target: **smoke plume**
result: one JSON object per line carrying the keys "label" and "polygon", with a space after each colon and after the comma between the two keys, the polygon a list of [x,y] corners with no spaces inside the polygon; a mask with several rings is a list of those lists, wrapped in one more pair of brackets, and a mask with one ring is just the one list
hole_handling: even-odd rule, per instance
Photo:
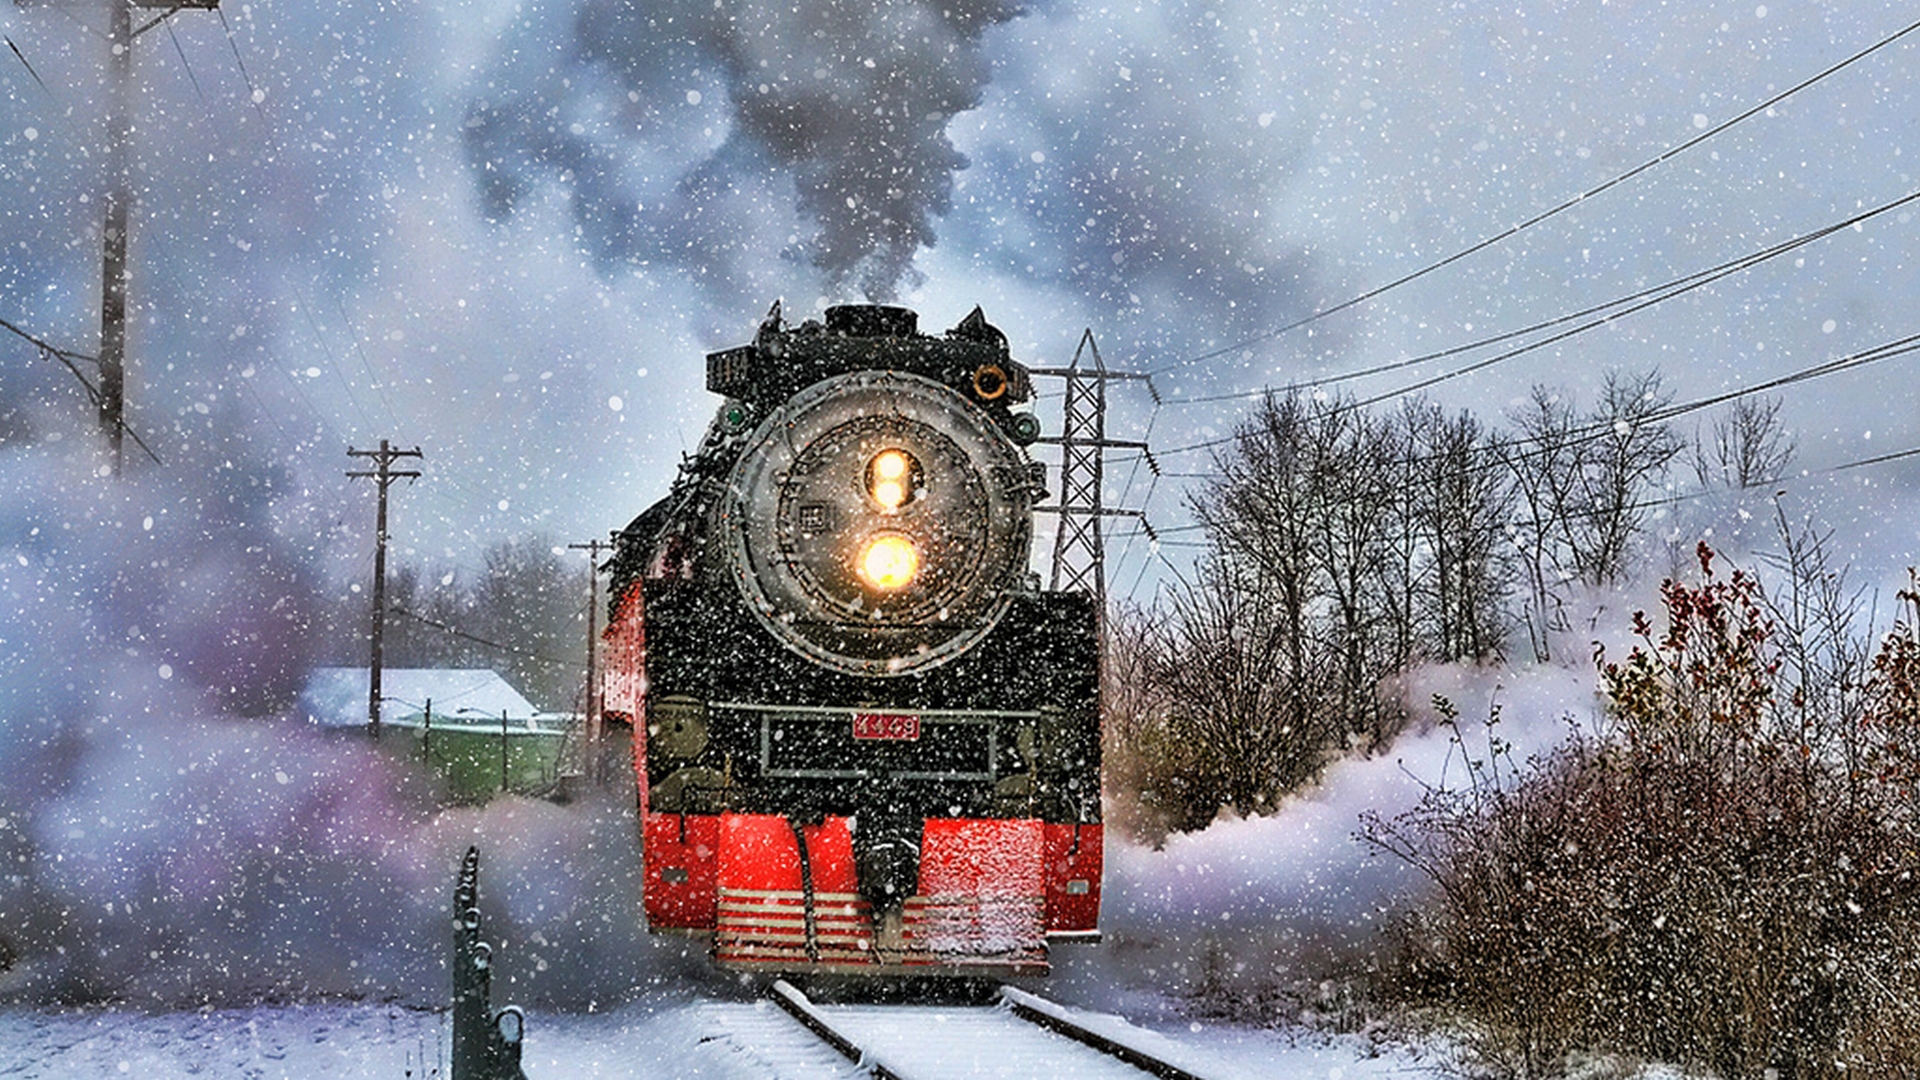
{"label": "smoke plume", "polygon": [[[950,118],[977,105],[989,77],[981,34],[1018,13],[1014,5],[996,0],[941,4],[874,0],[798,5],[758,1],[720,5],[688,0],[642,6],[626,0],[592,0],[577,8],[570,40],[537,51],[549,64],[545,79],[509,92],[474,104],[466,128],[470,158],[491,213],[504,218],[550,174],[568,186],[581,241],[603,262],[663,262],[697,268],[726,265],[718,285],[743,286],[759,248],[813,264],[831,291],[855,290],[873,300],[891,300],[911,277],[914,254],[935,242],[934,222],[950,208],[955,173],[968,165],[946,134]],[[665,191],[655,169],[633,169],[644,157],[651,165],[677,138],[697,148],[674,163]],[[783,227],[789,202],[813,231],[804,237]],[[528,63],[517,48],[502,54],[503,70]]]}

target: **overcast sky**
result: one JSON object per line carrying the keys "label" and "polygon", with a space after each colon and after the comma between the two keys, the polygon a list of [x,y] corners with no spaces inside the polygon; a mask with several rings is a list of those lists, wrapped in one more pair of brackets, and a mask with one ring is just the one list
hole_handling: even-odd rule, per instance
{"label": "overcast sky", "polygon": [[[1278,338],[1271,330],[1429,265],[1634,168],[1907,26],[1912,9],[1896,3],[1273,4],[1265,2],[1126,4],[548,0],[317,5],[260,0],[182,13],[138,39],[131,421],[186,492],[223,469],[273,486],[261,513],[336,575],[365,569],[372,488],[347,484],[347,449],[389,440],[424,451],[421,481],[395,490],[395,540],[422,558],[470,570],[487,544],[540,530],[562,543],[604,536],[661,494],[718,403],[702,390],[704,350],[742,343],[775,297],[798,319],[831,302],[877,298],[913,305],[936,332],[981,303],[1029,364],[1064,365],[1088,328],[1112,367],[1156,371],[1165,407],[1118,388],[1113,433],[1172,451],[1229,430],[1237,405],[1181,406],[1178,399],[1324,378],[1558,316],[1787,240],[1920,189],[1906,147],[1920,118],[1916,33],[1569,211],[1404,287]],[[1428,392],[1491,421],[1534,382],[1561,385],[1584,402],[1607,369],[1659,367],[1680,400],[1751,384],[1920,330],[1913,215],[1904,208],[1680,299]],[[104,17],[84,4],[0,7],[0,316],[68,349],[96,351]],[[1787,485],[1795,513],[1816,513],[1884,576],[1909,560],[1920,459],[1826,475],[1821,469],[1920,445],[1912,358],[1788,389],[1785,413],[1811,475]],[[92,421],[69,376],[11,337],[0,345],[6,452],[77,464]],[[1111,493],[1170,530],[1184,523],[1177,485],[1117,463]],[[1440,361],[1337,388],[1371,397],[1460,363]],[[1115,542],[1117,588],[1140,581],[1145,544]],[[1165,454],[1169,472],[1203,469],[1205,454]],[[1257,343],[1196,364],[1190,358],[1254,338]]]}

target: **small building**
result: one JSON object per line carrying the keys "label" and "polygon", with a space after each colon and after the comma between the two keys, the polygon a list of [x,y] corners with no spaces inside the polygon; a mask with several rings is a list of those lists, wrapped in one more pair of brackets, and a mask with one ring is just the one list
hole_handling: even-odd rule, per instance
{"label": "small building", "polygon": [[[444,780],[448,796],[456,802],[478,802],[503,792],[537,795],[550,793],[560,782],[566,744],[573,725],[569,716],[542,713],[491,669],[428,669],[386,668],[382,670],[381,746],[431,767]],[[296,705],[310,723],[330,731],[364,735],[367,725],[369,673],[366,667],[320,667],[312,670]]]}

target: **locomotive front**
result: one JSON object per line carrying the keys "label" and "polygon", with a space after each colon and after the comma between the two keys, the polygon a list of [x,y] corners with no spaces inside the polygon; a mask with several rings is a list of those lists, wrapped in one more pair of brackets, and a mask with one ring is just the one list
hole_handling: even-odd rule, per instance
{"label": "locomotive front", "polygon": [[1032,518],[1045,476],[1024,450],[1038,436],[1028,375],[978,309],[941,338],[918,333],[912,311],[871,305],[828,308],[825,320],[787,328],[775,308],[750,345],[708,356],[708,387],[726,400],[669,494],[619,535],[605,688],[608,710],[634,721],[649,928],[712,934],[715,958],[724,966],[779,972],[1034,974],[1045,971],[1048,940],[1095,937],[1101,863],[1096,612],[1087,594],[1043,591],[1029,570]]}

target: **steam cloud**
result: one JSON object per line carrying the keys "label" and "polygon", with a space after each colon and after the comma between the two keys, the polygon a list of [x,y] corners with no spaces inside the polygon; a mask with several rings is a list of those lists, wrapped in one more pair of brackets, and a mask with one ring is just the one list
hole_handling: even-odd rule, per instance
{"label": "steam cloud", "polygon": [[14,493],[0,514],[0,746],[9,765],[0,775],[0,995],[38,1001],[117,1001],[176,1006],[324,997],[441,1001],[453,870],[469,843],[483,848],[482,900],[488,938],[501,944],[503,993],[533,1005],[619,1001],[649,974],[671,970],[674,950],[651,947],[640,926],[631,801],[612,793],[564,807],[523,799],[500,799],[482,808],[435,810],[422,777],[357,739],[317,731],[287,710],[303,674],[314,599],[311,575],[270,525],[284,486],[276,474],[208,465],[111,481],[97,475],[92,449],[76,446],[67,454],[0,454],[0,486]]}
{"label": "steam cloud", "polygon": [[[892,300],[911,275],[914,254],[935,241],[934,220],[950,209],[954,174],[968,164],[945,133],[951,117],[978,105],[989,74],[981,34],[1018,13],[1015,5],[994,0],[947,3],[891,3],[875,0],[799,5],[764,1],[720,6],[697,0],[641,5],[622,0],[591,0],[577,8],[571,41],[556,47],[563,55],[538,85],[475,104],[467,124],[468,149],[489,209],[496,218],[511,215],[544,173],[557,173],[572,189],[572,212],[584,241],[602,261],[663,261],[705,272],[720,260],[720,284],[738,289],[754,246],[770,247],[818,267],[831,290],[856,289],[872,300]],[[670,191],[649,190],[658,180],[628,167],[638,153],[657,153],[680,123],[707,154],[680,162]],[[685,114],[717,86],[729,105],[719,134],[710,123],[695,135]],[[818,231],[804,240],[780,220],[789,201]],[[783,197],[776,169],[790,176],[793,192]]]}
{"label": "steam cloud", "polygon": [[[1367,812],[1388,821],[1415,808],[1431,786],[1462,784],[1462,755],[1486,759],[1489,736],[1509,744],[1514,764],[1547,752],[1567,738],[1570,723],[1592,724],[1592,676],[1572,670],[1547,667],[1497,671],[1450,664],[1411,671],[1402,688],[1404,699],[1422,722],[1379,757],[1342,759],[1331,766],[1317,785],[1291,795],[1271,817],[1240,819],[1225,816],[1203,832],[1175,835],[1154,851],[1117,838],[1110,843],[1102,921],[1108,943],[1098,956],[1059,950],[1062,982],[1094,994],[1101,985],[1181,992],[1227,988],[1250,996],[1376,962],[1394,940],[1384,932],[1430,884],[1409,865],[1371,850],[1358,839]],[[1446,727],[1435,726],[1428,701],[1438,693],[1460,709],[1460,743]],[[1497,728],[1485,723],[1498,710]]]}

